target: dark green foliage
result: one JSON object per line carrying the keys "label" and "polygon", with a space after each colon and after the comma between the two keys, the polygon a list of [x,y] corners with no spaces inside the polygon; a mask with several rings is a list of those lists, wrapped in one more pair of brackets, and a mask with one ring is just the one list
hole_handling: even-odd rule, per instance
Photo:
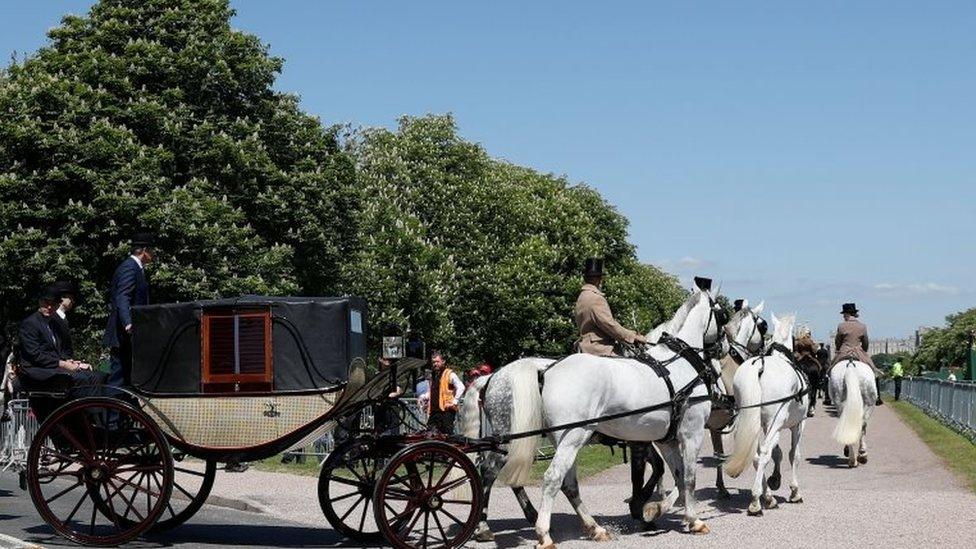
{"label": "dark green foliage", "polygon": [[105,294],[113,269],[126,252],[124,241],[137,229],[159,234],[159,261],[152,271],[153,301],[179,300],[249,293],[336,293],[339,289],[337,268],[356,231],[350,212],[356,208],[353,163],[341,150],[335,133],[298,109],[297,98],[271,90],[281,64],[256,37],[230,30],[231,11],[225,0],[105,0],[93,7],[88,17],[69,17],[49,33],[52,42],[28,60],[10,66],[0,82],[0,238],[0,312],[7,321],[18,320],[31,305],[27,296],[58,277],[81,281],[84,301],[75,324],[85,332],[89,353],[105,313]]}
{"label": "dark green foliage", "polygon": [[943,367],[960,367],[965,368],[969,360],[970,335],[976,328],[976,308],[972,308],[946,317],[946,326],[942,328],[937,328],[925,333],[914,357],[914,363],[924,370],[938,370]]}

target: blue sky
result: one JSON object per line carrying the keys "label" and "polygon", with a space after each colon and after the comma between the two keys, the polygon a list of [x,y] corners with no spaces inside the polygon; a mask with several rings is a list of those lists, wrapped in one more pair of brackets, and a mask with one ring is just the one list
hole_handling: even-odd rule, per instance
{"label": "blue sky", "polygon": [[[875,337],[909,335],[917,325],[941,324],[944,315],[976,305],[976,250],[972,244],[976,229],[976,2],[671,3],[469,2],[318,2],[239,0],[235,26],[258,35],[287,61],[277,87],[301,95],[304,108],[329,122],[392,127],[400,115],[453,112],[465,137],[482,144],[492,155],[595,186],[628,217],[640,257],[689,279],[694,273],[713,276],[729,296],[767,300],[767,310],[798,313],[823,338],[835,327],[841,302],[856,300]],[[0,54],[33,52],[45,42],[44,33],[65,13],[85,13],[90,0],[0,4]]]}

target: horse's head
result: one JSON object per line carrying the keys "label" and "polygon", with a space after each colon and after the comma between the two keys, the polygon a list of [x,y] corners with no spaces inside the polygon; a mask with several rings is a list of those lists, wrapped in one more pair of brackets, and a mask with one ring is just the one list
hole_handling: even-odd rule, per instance
{"label": "horse's head", "polygon": [[705,349],[708,354],[713,357],[724,356],[728,351],[728,341],[723,335],[723,326],[728,322],[728,318],[723,308],[712,296],[710,288],[698,286],[676,314],[671,323],[670,332],[690,345]]}
{"label": "horse's head", "polygon": [[764,301],[752,309],[746,301],[741,309],[734,314],[725,328],[725,332],[731,344],[741,354],[743,359],[753,356],[761,350],[764,337],[768,329],[767,323],[760,315],[764,308]]}

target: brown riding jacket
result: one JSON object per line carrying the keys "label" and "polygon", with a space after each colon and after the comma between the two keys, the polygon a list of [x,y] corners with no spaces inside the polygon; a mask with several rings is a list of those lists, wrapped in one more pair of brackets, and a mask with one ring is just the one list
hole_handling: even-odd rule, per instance
{"label": "brown riding jacket", "polygon": [[816,355],[817,346],[808,334],[794,340],[794,357],[799,364],[807,365],[815,369],[819,369],[822,367]]}
{"label": "brown riding jacket", "polygon": [[850,318],[852,319],[841,322],[838,326],[835,338],[835,346],[836,352],[833,364],[852,358],[865,363],[877,370],[867,352],[869,345],[869,341],[866,326],[855,318]]}
{"label": "brown riding jacket", "polygon": [[614,343],[620,341],[633,344],[636,332],[625,328],[615,321],[607,301],[603,294],[596,286],[589,284],[584,284],[576,303],[574,313],[574,319],[580,333],[578,343],[580,352],[603,356],[610,356],[614,354]]}

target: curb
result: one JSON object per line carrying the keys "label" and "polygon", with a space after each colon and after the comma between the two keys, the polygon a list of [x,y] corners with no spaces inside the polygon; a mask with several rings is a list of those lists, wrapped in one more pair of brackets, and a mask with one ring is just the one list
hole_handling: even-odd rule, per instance
{"label": "curb", "polygon": [[268,508],[260,504],[246,500],[240,500],[211,494],[206,500],[205,505],[209,505],[217,507],[226,508],[240,511],[265,514],[273,514]]}
{"label": "curb", "polygon": [[7,549],[43,549],[43,547],[37,544],[27,542],[11,536],[0,533],[0,548]]}

